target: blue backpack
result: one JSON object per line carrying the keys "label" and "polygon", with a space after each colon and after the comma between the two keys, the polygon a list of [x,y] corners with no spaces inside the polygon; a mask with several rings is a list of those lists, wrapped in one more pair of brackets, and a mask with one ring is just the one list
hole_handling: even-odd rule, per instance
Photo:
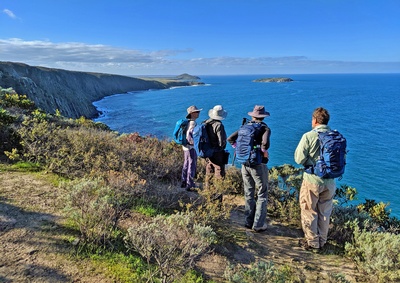
{"label": "blue backpack", "polygon": [[187,119],[181,119],[176,122],[175,128],[173,132],[173,139],[177,144],[184,145],[184,146],[188,144],[186,137],[189,120]]}
{"label": "blue backpack", "polygon": [[209,125],[203,122],[195,127],[193,131],[193,134],[194,148],[198,156],[202,158],[206,158],[210,157],[214,154],[214,150],[212,146],[211,145],[207,131],[207,126]]}
{"label": "blue backpack", "polygon": [[238,137],[236,141],[236,149],[235,147],[236,155],[236,161],[246,166],[257,165],[262,163],[262,157],[260,144],[257,144],[256,140],[261,133],[262,123],[248,123],[241,126],[238,131]]}
{"label": "blue backpack", "polygon": [[320,155],[316,163],[313,168],[313,173],[318,176],[322,178],[340,178],[344,174],[346,162],[347,146],[347,142],[343,135],[336,130],[329,131],[323,132],[318,132],[318,134],[320,145]]}

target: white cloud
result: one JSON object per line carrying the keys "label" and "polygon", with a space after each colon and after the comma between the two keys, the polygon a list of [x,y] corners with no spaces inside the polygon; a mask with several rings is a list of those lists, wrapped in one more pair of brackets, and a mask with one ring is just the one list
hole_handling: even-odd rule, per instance
{"label": "white cloud", "polygon": [[30,65],[81,71],[112,73],[126,75],[166,75],[187,72],[195,74],[278,74],[309,73],[372,72],[400,72],[400,62],[352,62],[315,60],[302,56],[270,57],[221,57],[205,58],[177,59],[179,54],[192,52],[192,49],[176,50],[159,50],[147,52],[139,50],[121,48],[99,44],[94,45],[77,42],[56,43],[49,41],[27,41],[16,38],[10,39],[0,39],[0,61],[22,62]]}
{"label": "white cloud", "polygon": [[3,13],[4,13],[10,17],[10,18],[14,19],[18,18],[16,16],[11,10],[7,9],[3,9]]}

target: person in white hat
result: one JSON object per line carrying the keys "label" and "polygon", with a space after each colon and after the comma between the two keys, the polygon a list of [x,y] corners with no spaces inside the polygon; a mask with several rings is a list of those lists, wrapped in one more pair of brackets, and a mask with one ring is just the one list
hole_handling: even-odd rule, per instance
{"label": "person in white hat", "polygon": [[[226,141],[227,137],[224,126],[222,122],[227,116],[227,112],[222,105],[217,105],[208,111],[209,119],[204,122],[207,124],[207,131],[211,145],[214,150],[212,157],[206,159],[206,171],[205,186],[209,188],[212,184],[212,178],[223,178],[225,175],[225,153]],[[220,199],[222,196],[219,196]]]}
{"label": "person in white hat", "polygon": [[183,150],[184,154],[184,162],[182,170],[181,179],[181,188],[185,188],[188,191],[193,190],[195,186],[194,178],[196,173],[197,167],[197,155],[195,150],[193,146],[194,142],[193,141],[193,130],[197,124],[196,120],[199,116],[201,110],[194,105],[187,108],[187,113],[188,113],[186,117],[189,121],[186,136],[188,143],[187,145],[182,145]]}

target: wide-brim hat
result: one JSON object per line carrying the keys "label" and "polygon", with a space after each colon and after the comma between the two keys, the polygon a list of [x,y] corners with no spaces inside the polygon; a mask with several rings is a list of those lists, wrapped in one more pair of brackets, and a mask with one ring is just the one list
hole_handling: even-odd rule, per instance
{"label": "wide-brim hat", "polygon": [[255,106],[252,112],[248,112],[248,115],[252,117],[258,118],[262,118],[270,116],[270,113],[266,111],[265,110],[264,106],[260,105],[255,105]]}
{"label": "wide-brim hat", "polygon": [[187,118],[189,118],[192,113],[197,112],[201,112],[199,111],[203,110],[198,108],[194,105],[191,106],[187,108],[187,113],[188,113],[186,117]]}
{"label": "wide-brim hat", "polygon": [[223,120],[227,117],[227,113],[228,114],[226,110],[224,110],[222,105],[217,105],[208,111],[208,114],[211,119],[218,120]]}

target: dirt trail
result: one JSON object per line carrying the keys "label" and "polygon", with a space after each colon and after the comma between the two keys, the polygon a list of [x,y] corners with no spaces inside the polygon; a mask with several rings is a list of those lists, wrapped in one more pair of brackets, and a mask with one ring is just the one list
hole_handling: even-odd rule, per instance
{"label": "dirt trail", "polygon": [[95,270],[90,263],[78,262],[69,258],[67,252],[66,231],[61,225],[62,218],[58,211],[62,210],[59,195],[60,191],[42,178],[38,178],[33,175],[15,172],[0,172],[0,282],[113,282],[102,275],[91,271]]}
{"label": "dirt trail", "polygon": [[[92,262],[79,260],[69,256],[68,250],[70,243],[65,239],[71,235],[62,224],[62,205],[60,196],[61,192],[42,177],[36,175],[16,172],[0,172],[0,282],[116,282],[109,278],[97,267]],[[257,260],[272,261],[278,266],[286,264],[295,270],[302,282],[336,282],[331,280],[332,275],[342,274],[350,282],[361,282],[353,264],[341,256],[325,254],[317,254],[303,250],[296,246],[301,235],[301,231],[283,226],[278,223],[270,222],[268,230],[262,233],[254,233],[243,227],[243,207],[239,206],[232,214],[231,221],[231,227],[240,238],[237,244],[224,247],[211,254],[204,256],[198,264],[198,268],[210,277],[219,282],[223,282],[223,275],[229,260],[238,264],[247,265]]]}

